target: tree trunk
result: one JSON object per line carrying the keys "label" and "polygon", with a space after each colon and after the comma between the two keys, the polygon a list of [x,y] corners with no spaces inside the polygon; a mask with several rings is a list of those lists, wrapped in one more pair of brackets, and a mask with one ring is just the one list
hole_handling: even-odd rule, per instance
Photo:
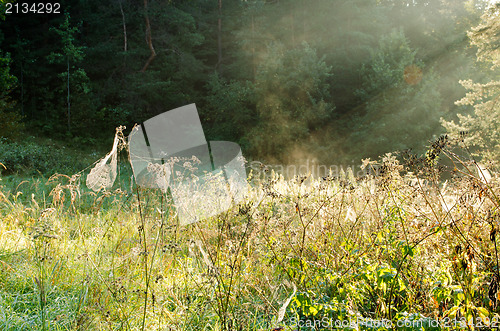
{"label": "tree trunk", "polygon": [[252,60],[253,78],[255,82],[256,70],[256,66],[255,47],[255,25],[253,12],[251,17],[252,23]]}
{"label": "tree trunk", "polygon": [[21,60],[21,94],[21,113],[24,118],[24,93],[23,74],[23,61]]}
{"label": "tree trunk", "polygon": [[218,61],[216,67],[217,68],[219,67],[222,62],[222,14],[222,0],[218,0],[218,34],[217,38],[218,42]]}
{"label": "tree trunk", "polygon": [[123,29],[124,43],[124,52],[127,52],[127,34],[125,17],[122,4],[122,0],[119,0],[120,12],[121,12]]}
{"label": "tree trunk", "polygon": [[305,0],[302,0],[302,7],[303,11],[302,15],[303,27],[303,39],[305,42],[306,38],[306,17],[307,17],[306,13],[306,9]]}
{"label": "tree trunk", "polygon": [[70,70],[69,57],[67,57],[67,118],[68,116],[67,122],[68,128],[68,132],[71,132],[71,120],[70,101]]}
{"label": "tree trunk", "polygon": [[146,42],[151,52],[151,54],[144,66],[141,70],[141,72],[145,72],[148,67],[152,61],[153,61],[156,56],[156,53],[152,43],[151,30],[150,22],[148,12],[148,1],[144,0],[145,19],[146,27]]}

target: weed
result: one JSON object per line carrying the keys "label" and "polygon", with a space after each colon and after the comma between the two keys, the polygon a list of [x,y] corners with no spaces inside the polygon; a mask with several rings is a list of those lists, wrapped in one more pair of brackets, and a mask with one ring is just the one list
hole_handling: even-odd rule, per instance
{"label": "weed", "polygon": [[445,321],[453,322],[457,328],[492,327],[499,321],[499,276],[498,245],[500,181],[495,171],[476,162],[463,146],[467,158],[450,149],[448,138],[439,138],[422,157],[407,152],[386,155],[377,161],[364,160],[367,176],[356,178],[349,171],[338,178],[296,178],[287,180],[271,171],[265,179],[252,179],[252,187],[244,201],[224,212],[187,225],[180,225],[171,191],[133,188],[129,180],[131,170],[123,169],[113,189],[91,192],[81,184],[81,177],[60,175],[44,178],[3,177],[0,189],[0,329],[12,330],[303,330],[342,328],[383,329],[390,325],[397,329],[440,329]]}

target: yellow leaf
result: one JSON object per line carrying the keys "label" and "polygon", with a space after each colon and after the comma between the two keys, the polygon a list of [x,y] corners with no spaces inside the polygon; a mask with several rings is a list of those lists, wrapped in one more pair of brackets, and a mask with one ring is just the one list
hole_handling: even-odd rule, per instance
{"label": "yellow leaf", "polygon": [[489,314],[488,310],[482,307],[476,307],[477,311],[482,315],[484,315],[481,317],[485,317],[489,316]]}

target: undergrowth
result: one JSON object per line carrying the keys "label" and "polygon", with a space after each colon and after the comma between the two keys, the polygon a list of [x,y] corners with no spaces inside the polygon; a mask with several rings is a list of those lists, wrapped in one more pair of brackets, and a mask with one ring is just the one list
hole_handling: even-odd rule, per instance
{"label": "undergrowth", "polygon": [[2,177],[0,183],[0,330],[254,330],[387,329],[413,330],[495,328],[499,323],[498,292],[499,271],[497,233],[499,228],[500,182],[493,169],[487,170],[470,158],[458,155],[449,149],[447,138],[441,138],[433,144],[425,155],[419,157],[407,152],[396,155],[388,154],[378,161],[364,160],[365,176],[355,178],[350,171],[337,177],[314,178],[302,176],[287,180],[273,172],[263,177],[250,173],[251,188],[245,201],[218,216],[185,226],[179,226],[169,194],[135,187],[129,181],[130,173],[124,171],[112,190],[95,193],[86,189],[82,176],[59,175],[19,180],[14,177]]}
{"label": "undergrowth", "polygon": [[0,174],[7,175],[13,174],[34,175],[38,176],[43,175],[49,176],[54,173],[74,173],[84,168],[91,162],[89,157],[82,157],[81,146],[76,154],[74,150],[51,141],[40,142],[33,137],[28,137],[22,142],[10,141],[0,137],[0,162],[5,166],[0,169]]}

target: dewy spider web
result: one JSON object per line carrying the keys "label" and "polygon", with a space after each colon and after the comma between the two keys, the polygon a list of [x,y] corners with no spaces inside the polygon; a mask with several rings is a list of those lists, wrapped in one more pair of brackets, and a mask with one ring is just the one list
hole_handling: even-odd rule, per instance
{"label": "dewy spider web", "polygon": [[117,131],[113,148],[109,154],[98,162],[87,177],[87,186],[95,191],[112,186],[116,177],[117,161],[117,153],[123,147],[128,146],[129,159],[137,185],[146,188],[159,189],[164,193],[170,190],[181,226],[215,215],[230,209],[232,203],[236,203],[242,200],[248,189],[246,178],[245,161],[237,144],[231,142],[219,141],[208,143],[205,138],[195,105],[191,104],[158,115],[133,128],[128,138],[128,145],[123,137],[122,130]]}
{"label": "dewy spider web", "polygon": [[124,126],[117,127],[112,150],[105,157],[98,161],[87,176],[86,183],[88,188],[92,189],[94,191],[98,191],[102,189],[108,189],[112,187],[117,175],[117,157],[120,150],[126,147],[126,142],[123,134]]}
{"label": "dewy spider web", "polygon": [[246,174],[244,164],[244,160],[238,145],[230,142],[211,142],[210,144],[206,141],[195,104],[190,104],[158,115],[133,128],[128,140],[130,161],[137,185],[142,187],[159,189],[166,193],[169,188],[173,199],[181,225],[189,224],[208,217],[216,215],[229,209],[232,203],[241,201],[247,190]]}

